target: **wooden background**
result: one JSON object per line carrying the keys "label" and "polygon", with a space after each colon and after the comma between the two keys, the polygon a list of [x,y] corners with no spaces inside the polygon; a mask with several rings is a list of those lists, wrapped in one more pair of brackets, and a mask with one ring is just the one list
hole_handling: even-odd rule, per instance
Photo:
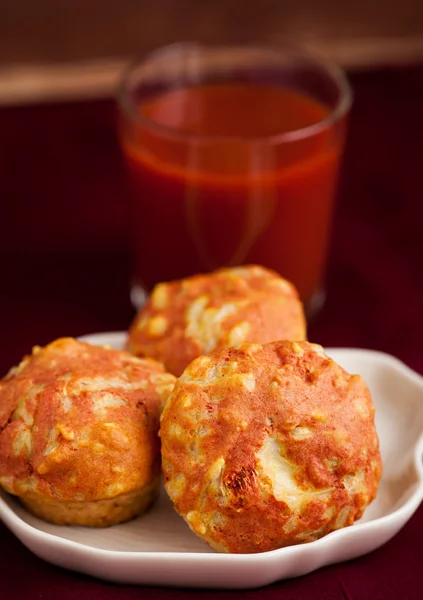
{"label": "wooden background", "polygon": [[423,0],[158,0],[5,0],[0,2],[0,103],[12,103],[66,97],[101,96],[112,92],[118,75],[129,57],[142,53],[156,46],[182,40],[280,41],[286,39],[311,48],[349,68],[360,68],[400,62],[409,63],[423,60]]}

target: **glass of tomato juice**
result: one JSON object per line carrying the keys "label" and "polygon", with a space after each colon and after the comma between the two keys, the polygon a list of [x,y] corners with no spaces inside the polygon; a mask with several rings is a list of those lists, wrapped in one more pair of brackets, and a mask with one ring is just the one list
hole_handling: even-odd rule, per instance
{"label": "glass of tomato juice", "polygon": [[307,308],[316,307],[322,295],[335,192],[351,100],[350,88],[341,69],[289,46],[209,45],[182,43],[158,49],[130,66],[122,79],[119,92],[119,134],[130,177],[131,219],[134,269],[133,292],[149,292],[156,283],[214,270],[219,267],[255,263],[273,269],[295,284]]}

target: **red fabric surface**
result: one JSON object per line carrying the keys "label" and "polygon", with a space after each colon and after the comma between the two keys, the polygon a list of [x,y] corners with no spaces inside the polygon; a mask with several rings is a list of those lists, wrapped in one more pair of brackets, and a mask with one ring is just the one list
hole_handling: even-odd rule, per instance
{"label": "red fabric surface", "polygon": [[[0,374],[4,372],[35,344],[44,344],[55,337],[126,328],[133,314],[128,297],[129,268],[126,237],[125,188],[122,166],[114,129],[114,107],[110,102],[0,109],[0,180],[1,184],[0,277]],[[327,281],[328,301],[309,329],[310,338],[325,345],[368,347],[390,352],[423,374],[423,213],[422,190],[423,164],[423,67],[354,74],[351,79],[356,95],[337,209]],[[409,600],[423,598],[422,557],[423,507],[393,540],[368,556],[323,569],[299,579],[276,583],[261,590],[223,592],[142,588],[112,585],[56,568],[36,558],[0,523],[0,599],[125,600],[133,598],[224,598],[304,600]]]}

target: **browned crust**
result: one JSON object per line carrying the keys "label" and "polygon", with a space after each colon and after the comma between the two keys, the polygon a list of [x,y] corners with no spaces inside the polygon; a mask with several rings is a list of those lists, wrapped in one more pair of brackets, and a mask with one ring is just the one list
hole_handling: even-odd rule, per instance
{"label": "browned crust", "polygon": [[148,484],[139,490],[131,491],[116,497],[88,502],[68,501],[50,501],[22,498],[21,501],[27,510],[39,518],[57,525],[75,525],[93,527],[106,527],[129,521],[148,510],[158,497],[161,478],[157,477]]}
{"label": "browned crust", "polygon": [[138,359],[128,353],[94,346],[64,337],[43,348],[35,348],[31,356],[27,357],[0,382],[0,484],[7,491],[30,501],[30,505],[37,506],[43,502],[93,502],[117,497],[143,488],[155,480],[160,470],[160,455],[158,435],[159,419],[162,405],[173,387],[174,377],[164,371],[163,366],[155,361]]}
{"label": "browned crust", "polygon": [[306,325],[302,304],[293,285],[271,270],[255,265],[228,269],[221,269],[210,274],[198,275],[177,281],[159,284],[155,287],[149,300],[136,317],[129,330],[128,350],[136,355],[152,357],[163,362],[168,370],[179,376],[191,360],[212,350],[219,349],[249,341],[263,343],[279,339],[302,340],[306,338]]}
{"label": "browned crust", "polygon": [[[374,424],[374,409],[368,388],[360,375],[350,375],[324,354],[321,347],[307,342],[295,343],[284,341],[264,345],[246,344],[198,358],[186,370],[175,386],[163,413],[161,422],[162,460],[166,488],[177,510],[187,521],[192,529],[217,550],[233,552],[259,552],[318,538],[339,527],[352,524],[375,497],[381,473],[381,462],[377,435]],[[281,455],[291,473],[294,492],[276,493],[269,466],[271,461],[264,463],[257,456],[269,444],[280,452],[276,461],[280,468]]]}

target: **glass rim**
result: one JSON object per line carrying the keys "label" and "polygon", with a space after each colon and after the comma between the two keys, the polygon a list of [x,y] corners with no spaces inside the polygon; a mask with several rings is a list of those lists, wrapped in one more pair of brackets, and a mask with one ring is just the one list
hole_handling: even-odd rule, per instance
{"label": "glass rim", "polygon": [[[241,143],[245,144],[264,143],[273,145],[301,140],[319,133],[324,130],[329,128],[347,114],[352,104],[353,93],[344,70],[330,59],[320,57],[309,51],[290,43],[284,42],[280,44],[252,43],[245,44],[239,43],[223,43],[178,42],[161,46],[131,61],[121,75],[117,88],[117,102],[122,111],[128,115],[130,119],[149,130],[162,136],[171,138],[177,141],[207,143]],[[210,48],[221,48],[226,47],[230,49],[252,49],[267,51],[271,50],[282,55],[288,52],[293,55],[303,58],[323,70],[335,84],[339,93],[339,99],[326,117],[315,123],[283,133],[264,136],[250,137],[233,135],[201,134],[182,131],[156,122],[137,111],[131,98],[127,84],[130,76],[135,69],[150,59],[171,51]]]}

